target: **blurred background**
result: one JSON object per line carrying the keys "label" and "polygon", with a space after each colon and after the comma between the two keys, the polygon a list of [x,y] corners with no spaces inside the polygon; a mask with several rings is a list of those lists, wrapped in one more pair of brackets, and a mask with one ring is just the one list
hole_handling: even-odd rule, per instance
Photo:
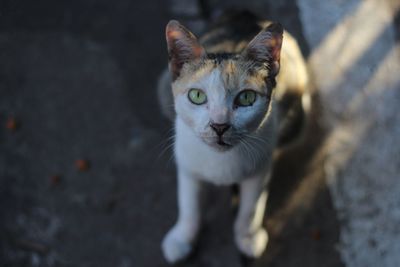
{"label": "blurred background", "polygon": [[302,142],[278,155],[276,160],[265,223],[270,235],[269,246],[261,259],[252,262],[242,261],[233,243],[232,226],[234,211],[229,188],[210,188],[205,224],[196,253],[181,266],[400,266],[400,75],[400,21],[398,0],[296,0],[268,1],[188,0],[42,1],[2,0],[0,4],[0,266],[114,266],[118,267],[167,266],[161,254],[160,241],[176,218],[176,187],[174,162],[168,140],[172,133],[172,124],[161,115],[157,100],[156,82],[167,61],[164,28],[169,19],[178,19],[197,34],[202,34],[209,20],[226,8],[246,8],[265,18],[281,22],[297,39],[308,62],[313,78],[313,107],[306,138]]}

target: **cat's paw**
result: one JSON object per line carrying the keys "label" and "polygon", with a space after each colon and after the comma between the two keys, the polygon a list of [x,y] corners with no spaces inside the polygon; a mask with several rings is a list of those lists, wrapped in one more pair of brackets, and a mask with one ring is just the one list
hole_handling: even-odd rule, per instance
{"label": "cat's paw", "polygon": [[167,234],[164,239],[162,243],[162,249],[164,256],[168,263],[172,264],[183,260],[188,257],[192,250],[192,246],[189,241],[185,240],[177,227],[173,227]]}
{"label": "cat's paw", "polygon": [[258,230],[253,233],[241,234],[237,234],[235,238],[236,242],[237,245],[241,253],[242,253],[246,256],[252,258],[257,258],[261,256],[265,249],[267,245],[268,241],[268,235],[265,229],[263,228],[259,228]]}

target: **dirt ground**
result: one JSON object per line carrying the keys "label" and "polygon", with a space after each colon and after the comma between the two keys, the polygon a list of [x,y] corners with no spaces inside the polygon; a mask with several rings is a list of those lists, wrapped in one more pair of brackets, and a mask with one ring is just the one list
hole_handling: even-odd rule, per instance
{"label": "dirt ground", "polygon": [[[158,75],[167,63],[163,27],[171,17],[202,26],[202,21],[198,17],[178,12],[172,7],[180,1],[155,1],[31,1],[6,1],[1,2],[0,17],[0,261],[0,266],[87,266],[146,267],[167,266],[161,254],[160,241],[176,218],[176,187],[174,162],[167,139],[171,134],[172,125],[160,113],[157,103],[155,86]],[[241,259],[233,243],[232,226],[234,215],[230,189],[210,187],[205,225],[195,254],[181,266],[231,266],[343,266],[335,247],[339,233],[339,224],[321,168],[323,158],[318,146],[323,139],[323,132],[313,118],[306,140],[302,144],[279,155],[271,185],[269,205],[265,222],[270,234],[268,249],[260,260],[251,262]],[[272,1],[264,6],[268,17],[279,21],[297,37],[306,56],[308,49],[302,31],[297,7],[290,1]],[[223,2],[211,1],[212,6],[225,7]],[[87,161],[87,166],[77,166],[77,160]],[[261,1],[249,1],[250,8]]]}

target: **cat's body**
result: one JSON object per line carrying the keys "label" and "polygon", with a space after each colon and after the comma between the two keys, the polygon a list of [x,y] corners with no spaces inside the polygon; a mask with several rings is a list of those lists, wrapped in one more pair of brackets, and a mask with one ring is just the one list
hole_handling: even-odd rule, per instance
{"label": "cat's body", "polygon": [[[273,152],[277,145],[280,133],[284,132],[293,105],[279,105],[288,95],[296,107],[302,107],[302,100],[307,84],[307,74],[305,65],[296,41],[285,32],[285,38],[282,45],[282,28],[277,24],[259,22],[252,14],[240,13],[221,18],[199,42],[191,33],[174,20],[168,24],[166,32],[170,59],[170,71],[163,74],[159,84],[159,93],[164,112],[174,119],[176,136],[174,149],[178,172],[178,200],[179,214],[178,221],[167,235],[163,242],[164,255],[169,262],[175,262],[185,258],[190,252],[199,231],[201,220],[200,197],[203,182],[228,185],[240,184],[240,203],[238,215],[235,224],[235,240],[240,251],[248,256],[257,257],[264,251],[268,238],[262,224],[267,195],[265,186],[269,180]],[[171,105],[173,99],[174,110],[168,109]]]}

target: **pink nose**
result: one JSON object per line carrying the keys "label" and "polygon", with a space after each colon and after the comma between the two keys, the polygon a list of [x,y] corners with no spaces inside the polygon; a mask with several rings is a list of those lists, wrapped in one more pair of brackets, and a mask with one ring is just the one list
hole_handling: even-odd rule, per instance
{"label": "pink nose", "polygon": [[210,123],[210,127],[216,132],[218,136],[222,136],[231,126],[229,124],[225,123],[220,124],[216,123]]}

